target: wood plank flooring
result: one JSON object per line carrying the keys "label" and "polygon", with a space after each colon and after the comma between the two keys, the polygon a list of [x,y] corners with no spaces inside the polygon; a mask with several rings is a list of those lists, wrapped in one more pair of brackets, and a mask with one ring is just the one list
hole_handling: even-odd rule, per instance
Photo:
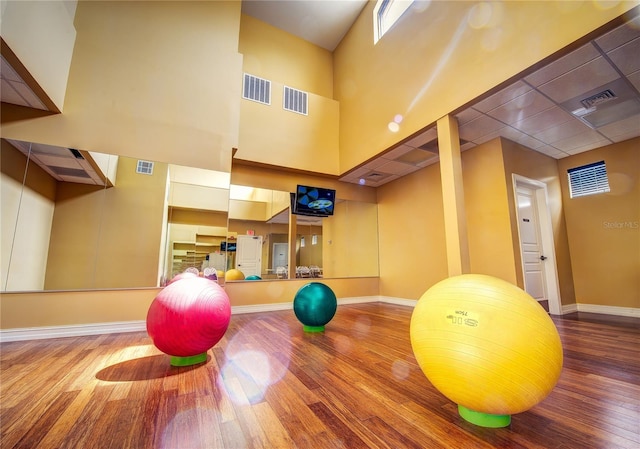
{"label": "wood plank flooring", "polygon": [[459,418],[456,406],[434,389],[417,366],[409,341],[410,308],[380,303],[341,306],[323,334],[304,334],[292,311],[234,315],[226,335],[209,353],[208,362],[194,367],[170,368],[168,357],[156,350],[145,332],[6,343],[0,344],[0,447],[7,449],[116,448],[120,449],[255,448],[481,448],[609,449],[640,448],[640,319],[621,320],[576,314],[554,320],[562,338],[565,358],[561,379],[549,397],[529,411],[515,415],[509,428],[490,429],[473,426]]}

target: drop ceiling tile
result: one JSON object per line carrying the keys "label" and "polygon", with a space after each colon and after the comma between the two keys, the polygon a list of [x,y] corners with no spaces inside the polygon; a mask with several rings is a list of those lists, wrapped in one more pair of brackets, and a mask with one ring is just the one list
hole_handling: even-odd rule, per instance
{"label": "drop ceiling tile", "polygon": [[474,147],[478,145],[472,142],[468,142],[460,146],[461,151],[465,151]]}
{"label": "drop ceiling tile", "polygon": [[529,148],[534,150],[541,147],[545,146],[545,143],[537,139],[526,134],[522,133],[520,137],[515,140],[516,142]]}
{"label": "drop ceiling tile", "polygon": [[610,138],[611,141],[616,143],[625,141],[634,138],[638,137],[639,135],[638,131],[628,131],[628,132],[611,137]]}
{"label": "drop ceiling tile", "polygon": [[575,147],[569,150],[565,150],[568,154],[573,155],[593,150],[612,143],[609,139],[600,141],[596,141],[583,145]]}
{"label": "drop ceiling tile", "polygon": [[12,81],[24,82],[22,79],[13,68],[6,60],[3,56],[0,55],[0,78],[5,79]]}
{"label": "drop ceiling tile", "polygon": [[410,152],[410,151],[414,150],[414,147],[404,144],[403,144],[384,154],[383,157],[386,159],[390,160],[394,160],[398,157]]}
{"label": "drop ceiling tile", "polygon": [[613,140],[619,136],[629,136],[634,137],[640,135],[640,115],[636,114],[623,120],[598,128],[598,131],[607,137]]}
{"label": "drop ceiling tile", "polygon": [[456,117],[458,121],[458,125],[460,126],[464,124],[474,120],[482,115],[482,113],[472,108],[469,108],[465,110],[456,115]]}
{"label": "drop ceiling tile", "polygon": [[438,155],[434,155],[433,157],[426,160],[417,164],[418,167],[423,168],[425,167],[433,164],[439,162],[439,157]]}
{"label": "drop ceiling tile", "polygon": [[571,53],[553,62],[530,75],[525,77],[526,81],[535,87],[539,86],[565,74],[582,65],[600,56],[598,51],[590,42]]}
{"label": "drop ceiling tile", "polygon": [[618,74],[608,62],[603,57],[599,57],[545,84],[539,86],[539,90],[556,102],[561,103],[583,94],[619,78]]}
{"label": "drop ceiling tile", "polygon": [[431,152],[416,148],[410,152],[400,156],[394,160],[395,161],[416,166],[417,166],[438,156],[436,153]]}
{"label": "drop ceiling tile", "polygon": [[627,79],[633,84],[636,89],[640,91],[640,70],[638,71],[633,73],[627,76]]}
{"label": "drop ceiling tile", "polygon": [[510,125],[528,134],[538,133],[547,129],[575,119],[575,118],[557,106],[552,106],[554,107],[545,110],[516,123]]}
{"label": "drop ceiling tile", "polygon": [[568,153],[562,151],[555,148],[555,147],[548,145],[543,145],[543,146],[536,149],[534,150],[536,151],[549,156],[557,159],[565,157],[569,155]]}
{"label": "drop ceiling tile", "polygon": [[554,106],[554,103],[549,100],[537,91],[530,90],[526,93],[486,113],[506,124],[512,124],[523,120],[538,113]]}
{"label": "drop ceiling tile", "polygon": [[362,168],[358,168],[351,172],[347,175],[348,177],[358,179],[370,171],[370,168],[360,167]]}
{"label": "drop ceiling tile", "polygon": [[607,54],[614,63],[625,76],[636,71],[640,70],[640,36],[632,41],[615,49]]}
{"label": "drop ceiling tile", "polygon": [[17,82],[11,82],[13,87],[25,100],[27,104],[26,105],[30,107],[42,110],[47,110],[47,109],[39,98],[35,94],[26,84]]}
{"label": "drop ceiling tile", "polygon": [[32,143],[32,152],[40,154],[48,155],[52,155],[61,157],[65,157],[75,159],[71,153],[68,148],[61,147],[44,144],[36,143]]}
{"label": "drop ceiling tile", "polygon": [[388,160],[380,157],[372,160],[365,164],[363,167],[371,170],[376,169],[380,166],[385,164],[389,162]]}
{"label": "drop ceiling tile", "polygon": [[28,106],[28,104],[18,93],[12,86],[10,82],[2,78],[0,86],[2,99],[2,102],[18,105],[24,106]]}
{"label": "drop ceiling tile", "polygon": [[70,157],[61,157],[43,154],[36,154],[37,158],[44,164],[48,166],[83,169],[78,162],[74,158]]}
{"label": "drop ceiling tile", "polygon": [[532,136],[546,143],[553,144],[558,141],[572,137],[581,133],[592,131],[587,125],[576,119],[577,120],[572,120],[547,129],[539,133],[532,134],[534,135]]}
{"label": "drop ceiling tile", "polygon": [[475,141],[479,138],[494,132],[505,126],[502,123],[486,115],[481,115],[473,120],[464,124],[459,127],[459,133],[461,138],[468,141]]}
{"label": "drop ceiling tile", "polygon": [[503,137],[511,140],[516,141],[524,136],[524,134],[517,130],[510,127],[506,126],[480,137],[473,142],[479,145],[494,139],[498,137]]}
{"label": "drop ceiling tile", "polygon": [[402,175],[409,173],[418,169],[413,165],[394,161],[390,161],[380,166],[375,170],[377,171],[389,174]]}
{"label": "drop ceiling tile", "polygon": [[411,147],[416,148],[425,144],[437,138],[437,128],[430,128],[430,129],[404,143]]}
{"label": "drop ceiling tile", "polygon": [[521,81],[519,81],[491,96],[475,104],[473,107],[482,112],[486,112],[494,109],[502,105],[509,103],[531,91],[532,87]]}
{"label": "drop ceiling tile", "polygon": [[554,141],[553,146],[561,150],[572,154],[576,154],[570,152],[578,149],[587,148],[591,149],[612,143],[595,130],[590,130],[555,142]]}
{"label": "drop ceiling tile", "polygon": [[637,17],[594,40],[601,47],[603,51],[608,52],[632,40],[637,37],[640,37],[640,16],[635,16]]}

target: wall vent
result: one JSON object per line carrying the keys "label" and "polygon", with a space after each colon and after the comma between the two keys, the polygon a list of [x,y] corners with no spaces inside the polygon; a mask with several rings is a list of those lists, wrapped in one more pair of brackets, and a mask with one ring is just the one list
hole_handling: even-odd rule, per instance
{"label": "wall vent", "polygon": [[307,115],[308,105],[308,95],[306,92],[294,89],[284,85],[283,109],[305,115]]}
{"label": "wall vent", "polygon": [[138,160],[136,168],[136,173],[150,175],[154,174],[153,173],[153,169],[154,163],[150,161]]}
{"label": "wall vent", "polygon": [[268,80],[256,77],[245,72],[243,82],[243,98],[265,104],[270,105],[271,101],[271,91],[270,86],[271,82]]}

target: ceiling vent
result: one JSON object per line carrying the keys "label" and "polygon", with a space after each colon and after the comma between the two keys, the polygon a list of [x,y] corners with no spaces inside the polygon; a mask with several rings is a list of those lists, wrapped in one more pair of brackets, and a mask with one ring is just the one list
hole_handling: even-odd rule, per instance
{"label": "ceiling vent", "polygon": [[290,111],[305,115],[307,115],[308,101],[308,95],[306,92],[294,89],[284,85],[283,105],[284,109]]}
{"label": "ceiling vent", "polygon": [[84,159],[83,155],[77,149],[69,148],[69,150],[76,159]]}
{"label": "ceiling vent", "polygon": [[584,107],[588,109],[603,103],[617,98],[617,96],[609,89],[596,94],[582,100],[581,99],[581,103]]}
{"label": "ceiling vent", "polygon": [[576,97],[561,104],[563,108],[591,128],[595,129],[627,118],[635,115],[640,114],[640,99],[638,96],[623,79],[619,79],[586,93],[587,96]]}
{"label": "ceiling vent", "polygon": [[87,178],[90,178],[90,176],[85,170],[81,169],[72,168],[66,167],[52,166],[47,167],[57,175],[61,177]]}
{"label": "ceiling vent", "polygon": [[264,79],[245,73],[243,81],[243,98],[265,104],[270,105],[271,101],[271,91],[270,87],[271,81]]}

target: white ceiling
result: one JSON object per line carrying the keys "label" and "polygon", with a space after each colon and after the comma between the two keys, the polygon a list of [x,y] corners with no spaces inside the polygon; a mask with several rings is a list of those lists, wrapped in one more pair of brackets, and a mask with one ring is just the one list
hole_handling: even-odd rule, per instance
{"label": "white ceiling", "polygon": [[[640,134],[640,15],[549,64],[517,80],[500,91],[474,104],[457,114],[462,151],[501,136],[557,159],[635,137]],[[339,43],[366,3],[362,0],[298,0],[288,1],[251,0],[243,2],[243,12],[330,50]],[[439,161],[435,128],[430,128],[342,175],[339,180],[376,187]],[[1,101],[44,110],[44,105],[3,58],[1,69],[2,87],[0,91]],[[61,158],[74,158],[72,152],[46,148],[47,152],[54,152]],[[586,114],[581,118],[570,113],[580,109]],[[581,101],[595,95],[591,103]],[[55,161],[62,167],[68,162]],[[615,97],[610,100],[607,88]]]}

